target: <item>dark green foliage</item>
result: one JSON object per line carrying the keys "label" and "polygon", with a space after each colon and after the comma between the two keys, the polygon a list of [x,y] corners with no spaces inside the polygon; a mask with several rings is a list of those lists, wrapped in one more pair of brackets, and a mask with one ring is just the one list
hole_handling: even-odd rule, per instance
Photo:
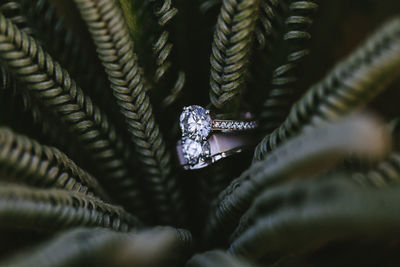
{"label": "dark green foliage", "polygon": [[309,124],[314,124],[324,120],[333,120],[343,115],[358,109],[366,104],[392,81],[397,77],[397,71],[400,67],[400,19],[396,18],[388,23],[371,37],[355,52],[348,58],[336,66],[332,72],[325,77],[322,81],[310,88],[302,98],[293,105],[288,116],[284,122],[276,129],[272,133],[267,135],[256,148],[254,158],[257,160],[262,159],[266,154],[274,149],[283,141],[300,132],[303,127]]}
{"label": "dark green foliage", "polygon": [[[64,69],[47,54],[35,40],[19,30],[4,16],[0,15],[0,43],[4,44],[0,48],[2,53],[0,57],[16,78],[25,83],[27,87],[42,104],[56,114],[63,122],[67,124],[71,133],[75,134],[79,140],[90,154],[92,162],[98,162],[103,173],[99,178],[105,178],[104,183],[124,191],[137,190],[133,180],[128,175],[129,168],[127,156],[129,156],[128,147],[123,145],[122,139],[117,133],[113,125],[106,116],[82,91],[69,76],[68,72]],[[133,205],[138,205],[137,194],[130,193],[118,197],[131,199]]]}
{"label": "dark green foliage", "polygon": [[389,186],[393,184],[398,184],[400,181],[400,174],[399,176],[400,168],[400,156],[398,152],[393,152],[387,159],[381,162],[375,167],[363,173],[358,173],[354,174],[354,179],[361,184],[366,185],[377,187],[384,187]]}
{"label": "dark green foliage", "polygon": [[212,104],[216,109],[228,111],[233,108],[237,109],[238,103],[238,99],[244,86],[244,78],[250,55],[250,49],[252,42],[259,6],[259,0],[253,0],[246,1],[238,0],[223,0],[214,35],[214,39],[212,47],[212,54],[210,60],[211,64],[210,93],[210,99]]}
{"label": "dark green foliage", "polygon": [[[380,28],[354,52],[350,52],[369,30],[400,10],[395,1],[233,0],[0,0],[0,266],[199,266],[398,266],[400,159],[398,93],[400,62],[400,17],[395,17]],[[175,154],[175,145],[179,137],[179,115],[183,107],[195,104],[207,106],[220,118],[233,118],[248,111],[252,111],[261,124],[253,136],[261,138],[258,146],[197,171],[180,171]],[[362,113],[366,107],[381,116],[384,120]],[[376,98],[377,94],[393,84],[393,88]],[[342,61],[323,77],[335,61]]]}
{"label": "dark green foliage", "polygon": [[[112,93],[107,89],[109,86],[106,75],[98,59],[92,44],[87,42],[79,36],[80,33],[75,32],[65,25],[65,18],[58,16],[56,8],[49,0],[41,0],[37,1],[21,0],[24,12],[20,12],[31,22],[33,32],[43,44],[44,49],[65,68],[76,81],[86,94],[90,96],[104,111],[108,113],[113,120],[115,124],[121,124],[121,114],[116,114],[117,108],[114,102],[108,101]],[[86,31],[83,32],[88,35]]]}
{"label": "dark green foliage", "polygon": [[341,182],[341,178],[339,174],[335,181],[296,183],[275,187],[258,198],[253,207],[254,224],[231,244],[229,250],[231,254],[243,256],[253,259],[259,259],[268,255],[273,258],[297,248],[302,248],[303,253],[309,253],[326,243],[335,240],[344,240],[348,238],[373,239],[377,238],[389,240],[399,232],[398,225],[399,221],[396,203],[399,195],[397,186],[385,191],[380,191],[362,188],[350,182],[348,178]]}
{"label": "dark green foliage", "polygon": [[[298,78],[296,73],[300,64],[310,52],[306,46],[307,42],[311,37],[309,29],[313,21],[312,15],[316,12],[317,6],[313,1],[288,1],[287,13],[286,17],[283,17],[285,27],[281,34],[280,39],[271,49],[273,52],[275,47],[282,46],[286,50],[282,55],[272,62],[275,68],[272,75],[271,83],[266,89],[268,93],[261,112],[260,113],[260,118],[262,122],[262,127],[265,132],[270,132],[280,125],[286,117],[294,98],[296,92],[295,83]],[[264,28],[267,29],[267,27],[264,22]],[[268,13],[264,11],[268,18]]]}
{"label": "dark green foliage", "polygon": [[140,225],[138,219],[117,206],[111,205],[92,197],[79,193],[69,191],[54,189],[47,190],[41,189],[35,189],[14,185],[0,184],[0,217],[2,218],[0,225],[1,229],[14,228],[41,229],[44,231],[52,231],[79,226],[104,227],[119,231],[127,231]]}
{"label": "dark green foliage", "polygon": [[[143,264],[175,264],[182,260],[173,256],[176,252],[184,255],[190,247],[191,243],[181,238],[182,235],[190,235],[186,231],[178,229],[160,228],[138,234],[133,232],[125,234],[119,233],[105,229],[93,228],[95,229],[81,228],[62,233],[46,244],[40,246],[25,254],[17,255],[1,266],[46,266],[52,267],[57,266],[109,266],[114,264],[119,261],[121,266],[125,264],[132,264],[135,266],[143,266]],[[145,238],[150,239],[148,245],[143,248],[137,243]],[[153,258],[149,261],[145,258],[146,253],[152,254]],[[165,243],[160,246],[156,246],[157,242]]]}
{"label": "dark green foliage", "polygon": [[[387,148],[382,133],[376,130],[377,125],[367,123],[361,120],[352,119],[316,129],[311,128],[303,134],[291,139],[261,161],[255,163],[239,177],[232,182],[225,190],[221,192],[214,206],[211,211],[206,233],[208,240],[214,239],[223,242],[235,227],[243,214],[249,207],[254,199],[260,192],[277,183],[282,183],[295,178],[301,178],[305,176],[313,176],[337,163],[340,159],[351,153],[358,155],[359,157],[382,154]],[[365,131],[369,132],[369,136],[361,134]],[[365,146],[366,143],[371,144],[375,146]],[[348,138],[341,139],[342,134]],[[312,146],[308,145],[313,142]]]}
{"label": "dark green foliage", "polygon": [[107,195],[98,183],[96,179],[80,168],[70,159],[56,148],[44,146],[26,137],[15,134],[7,128],[0,128],[0,172],[7,177],[13,178],[12,180],[42,187],[64,188],[64,189],[97,196],[103,199],[108,199]]}
{"label": "dark green foliage", "polygon": [[209,251],[202,254],[195,255],[192,259],[190,259],[186,265],[188,267],[217,267],[221,266],[242,267],[247,267],[254,266],[251,264],[246,262],[229,255],[222,251]]}
{"label": "dark green foliage", "polygon": [[178,185],[175,177],[170,176],[170,154],[166,149],[165,144],[155,120],[149,98],[147,94],[136,56],[133,51],[133,42],[129,34],[128,28],[121,12],[115,1],[98,1],[76,0],[79,9],[86,22],[98,49],[99,57],[106,69],[111,85],[111,89],[124,117],[133,142],[138,153],[146,175],[140,183],[144,185],[149,199],[165,222],[170,222],[174,216],[179,214],[180,203],[176,203],[179,199]]}

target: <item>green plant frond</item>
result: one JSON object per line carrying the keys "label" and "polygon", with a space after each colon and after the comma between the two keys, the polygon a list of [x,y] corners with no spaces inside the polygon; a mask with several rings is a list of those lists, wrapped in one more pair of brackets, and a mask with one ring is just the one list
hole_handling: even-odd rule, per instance
{"label": "green plant frond", "polygon": [[3,15],[9,19],[15,24],[16,24],[19,29],[23,31],[29,35],[31,35],[35,33],[31,26],[28,26],[29,22],[23,11],[24,10],[22,4],[21,6],[21,1],[9,0],[2,0],[0,3],[0,11]]}
{"label": "green plant frond", "polygon": [[133,6],[135,4],[131,1],[127,0],[118,0],[119,3],[128,28],[130,33],[132,37],[138,34],[139,29],[137,19],[138,21],[137,14],[137,13]]}
{"label": "green plant frond", "polygon": [[[175,72],[175,69],[180,68],[174,58],[174,41],[171,40],[171,31],[177,23],[172,21],[178,12],[178,10],[171,0],[162,0],[150,1],[144,0],[133,3],[125,0],[120,0],[121,7],[126,18],[129,30],[137,48],[140,53],[139,63],[143,66],[144,72],[147,76],[143,77],[146,87],[151,87],[151,92],[154,102],[161,102],[160,107],[167,107],[173,104],[181,94],[185,84],[186,76],[185,72],[181,69]],[[168,95],[165,92],[165,87],[172,87]],[[175,82],[171,79],[176,77]],[[157,110],[157,105],[153,107]],[[151,59],[148,55],[151,54]]]}
{"label": "green plant frond", "polygon": [[177,194],[179,189],[176,179],[170,176],[170,155],[166,148],[158,126],[155,120],[149,98],[146,93],[136,56],[133,51],[133,43],[119,6],[113,1],[76,0],[79,9],[89,28],[98,50],[99,56],[102,61],[111,82],[111,88],[126,122],[131,138],[140,157],[141,162],[147,175],[143,180],[150,199],[157,211],[156,216],[160,216],[164,220],[170,221],[177,214],[182,214],[175,209],[182,205],[174,203],[176,199],[172,196]]}
{"label": "green plant frond", "polygon": [[204,13],[208,12],[211,9],[215,8],[216,6],[220,6],[222,2],[222,0],[202,0],[200,4],[200,10]]}
{"label": "green plant frond", "polygon": [[[231,243],[235,241],[238,238],[246,231],[254,225],[256,220],[260,217],[263,217],[270,213],[274,212],[279,207],[284,205],[285,203],[282,199],[285,189],[289,195],[291,191],[287,189],[295,186],[302,183],[302,181],[293,181],[287,186],[283,186],[280,184],[270,186],[256,197],[248,209],[240,218],[239,222],[237,226],[230,236],[229,241]],[[346,172],[335,170],[334,171],[322,174],[312,178],[312,180],[331,180],[346,179],[352,183],[352,172]],[[268,198],[268,202],[264,200]],[[294,184],[293,186],[290,184]]]}
{"label": "green plant frond", "polygon": [[321,121],[337,119],[340,116],[361,108],[367,103],[391,82],[397,75],[400,68],[400,19],[396,18],[385,25],[371,37],[355,52],[348,58],[336,66],[322,81],[311,87],[301,99],[293,105],[288,116],[282,124],[270,134],[264,137],[255,150],[254,159],[259,160],[287,139],[301,131],[305,125],[320,123]]}
{"label": "green plant frond", "polygon": [[[61,233],[51,240],[40,246],[18,254],[0,264],[0,266],[5,267],[42,266],[40,267],[69,266],[114,266],[115,262],[119,262],[118,266],[142,266],[146,263],[152,266],[158,266],[176,263],[181,259],[182,255],[180,250],[174,250],[173,247],[187,246],[179,240],[178,233],[186,231],[178,229],[158,228],[149,231],[134,233],[120,233],[106,229],[98,228],[79,228]],[[137,243],[145,237],[148,237],[147,244],[142,247]],[[148,254],[152,255],[151,262],[143,262]],[[161,246],[150,247],[157,242],[162,242]],[[166,252],[170,252],[169,256]]]}
{"label": "green plant frond", "polygon": [[[312,177],[330,168],[351,153],[359,157],[382,156],[387,152],[389,138],[376,122],[368,118],[356,117],[320,127],[307,129],[303,134],[295,137],[270,154],[263,160],[254,164],[238,178],[231,183],[225,190],[221,192],[211,211],[206,232],[208,238],[214,239],[219,235],[229,235],[234,229],[243,213],[248,209],[256,196],[265,188],[274,184],[284,182],[290,179],[302,177]],[[374,144],[377,146],[365,146],[365,144]]]}
{"label": "green plant frond", "polygon": [[[42,120],[42,115],[39,107],[32,102],[31,97],[27,91],[22,90],[18,90],[19,85],[18,85],[16,80],[14,79],[4,67],[0,67],[1,75],[2,79],[1,84],[3,90],[7,90],[6,94],[11,97],[15,98],[19,97],[23,104],[22,108],[19,106],[10,110],[10,112],[18,112],[18,109],[23,109],[22,112],[25,112],[32,109],[32,116],[34,123],[36,123]],[[19,29],[27,34],[32,35],[34,31],[31,27],[28,26],[28,22],[27,18],[22,11],[23,9],[21,5],[18,1],[8,0],[0,2],[0,11],[4,16],[12,21]],[[7,105],[7,101],[11,101],[8,99],[4,101],[3,105]],[[4,95],[5,99],[7,97]]]}
{"label": "green plant frond", "polygon": [[296,72],[300,64],[309,53],[309,51],[306,46],[306,42],[310,39],[309,29],[312,22],[312,17],[318,6],[312,1],[289,1],[288,14],[286,18],[284,18],[286,27],[281,37],[281,41],[276,44],[271,51],[278,51],[278,47],[284,50],[281,57],[271,61],[275,68],[272,74],[272,78],[270,86],[267,96],[260,114],[261,126],[266,133],[270,132],[280,125],[284,120],[289,112],[294,96],[296,90],[295,86],[298,79]]}
{"label": "green plant frond", "polygon": [[210,59],[211,66],[210,87],[210,100],[213,106],[217,109],[232,112],[237,112],[238,104],[238,99],[244,87],[244,81],[250,55],[250,50],[254,35],[255,26],[258,15],[259,1],[255,0],[244,1],[240,0],[224,0],[217,21],[212,47],[212,53]]}
{"label": "green plant frond", "polygon": [[[156,83],[166,80],[169,76],[172,76],[172,72],[170,70],[173,64],[170,59],[174,44],[170,41],[169,32],[167,28],[167,24],[170,24],[172,20],[178,12],[177,8],[173,6],[172,0],[158,0],[154,2],[154,14],[158,20],[158,24],[161,28],[159,29],[160,33],[159,36],[153,44],[153,52],[156,62],[157,67],[154,79]],[[185,71],[179,70],[177,79],[171,90],[170,94],[166,96],[163,100],[163,106],[168,106],[172,104],[177,99],[185,85]],[[160,87],[161,84],[157,86]]]}
{"label": "green plant frond", "polygon": [[178,78],[175,83],[169,95],[165,97],[162,103],[163,107],[167,107],[173,104],[177,99],[180,95],[185,84],[186,76],[184,72],[182,71],[181,70],[178,74]]}
{"label": "green plant frond", "polygon": [[58,15],[55,6],[48,0],[41,0],[37,1],[23,0],[24,12],[30,21],[35,33],[34,37],[42,42],[44,49],[67,70],[81,88],[84,90],[85,94],[89,95],[97,105],[101,107],[105,112],[111,116],[114,122],[121,122],[120,114],[116,115],[118,110],[114,102],[110,101],[111,93],[108,89],[109,85],[107,77],[95,52],[93,47],[84,43],[74,31],[66,26],[64,18]]}
{"label": "green plant frond", "polygon": [[9,129],[0,127],[0,169],[8,177],[12,177],[13,181],[22,182],[35,186],[59,188],[79,192],[84,194],[97,196],[105,200],[110,199],[98,183],[96,179],[80,168],[70,159],[66,155],[55,148],[41,145],[41,144],[24,136],[16,134]]}
{"label": "green plant frond", "polygon": [[[284,1],[276,0],[261,0],[260,3],[259,14],[255,28],[255,38],[258,44],[260,49],[264,48],[267,44],[267,40],[269,40],[273,34],[274,30],[274,26],[277,15],[276,8],[280,6],[285,5]],[[208,12],[209,10],[221,5],[223,0],[203,0],[200,6],[200,10],[204,13]]]}
{"label": "green plant frond", "polygon": [[[255,260],[267,255],[275,258],[282,253],[302,247],[307,248],[310,252],[331,241],[352,238],[362,239],[368,236],[368,239],[389,240],[398,234],[400,217],[398,215],[399,187],[395,186],[386,191],[362,188],[350,182],[342,181],[347,179],[336,179],[336,181],[329,181],[298,183],[285,185],[273,189],[261,196],[257,203],[262,203],[266,207],[264,215],[259,217],[251,227],[232,243],[229,249],[229,253]],[[270,206],[265,204],[270,202]]]}
{"label": "green plant frond", "polygon": [[227,254],[228,253],[218,250],[208,251],[204,253],[195,255],[187,262],[186,267],[218,267],[222,266],[239,267],[254,267],[254,265],[246,262],[243,260]]}
{"label": "green plant frond", "polygon": [[97,177],[113,191],[119,190],[118,198],[129,198],[129,205],[138,205],[137,193],[131,194],[138,190],[134,180],[130,176],[129,171],[128,146],[123,144],[122,139],[117,133],[113,125],[106,115],[100,111],[69,76],[68,72],[64,69],[47,54],[35,40],[19,30],[7,19],[0,15],[0,42],[1,58],[17,79],[25,83],[30,92],[48,109],[55,113],[69,128],[76,136],[80,143],[88,151],[92,161],[98,163],[98,172],[103,174]]}
{"label": "green plant frond", "polygon": [[[68,140],[63,127],[52,127],[55,125],[52,114],[44,112],[44,111],[32,98],[28,91],[25,89],[23,84],[18,84],[6,69],[0,67],[1,86],[0,91],[0,125],[6,125],[16,130],[42,140],[46,140],[46,144],[56,145],[63,148],[69,155],[76,156],[76,154],[72,152],[71,147],[72,141]],[[79,157],[74,157],[78,159]]]}
{"label": "green plant frond", "polygon": [[58,189],[35,189],[18,185],[6,184],[0,184],[0,216],[2,219],[0,222],[0,227],[5,229],[18,227],[19,228],[46,231],[52,231],[79,226],[98,227],[108,228],[119,231],[127,231],[141,225],[138,219],[120,207],[106,203],[96,198],[75,192]]}
{"label": "green plant frond", "polygon": [[387,159],[381,162],[375,167],[363,173],[354,174],[354,179],[361,184],[380,188],[384,187],[388,187],[392,185],[392,184],[396,184],[400,183],[400,154],[397,152],[393,152]]}
{"label": "green plant frond", "polygon": [[154,74],[157,67],[154,57],[152,48],[156,38],[157,29],[160,27],[154,15],[153,1],[143,0],[132,1],[128,0],[118,0],[119,6],[120,6],[129,31],[130,35],[134,42],[136,54],[141,55],[138,59],[139,69],[142,75],[144,86],[147,90],[152,90],[154,86]]}
{"label": "green plant frond", "polygon": [[158,23],[162,31],[159,36],[156,40],[153,45],[153,51],[158,69],[156,70],[155,81],[156,82],[160,81],[163,76],[167,71],[171,65],[170,61],[167,60],[170,55],[173,47],[173,45],[169,40],[169,32],[164,28],[173,18],[177,13],[178,9],[173,6],[171,0],[158,0],[153,2],[154,13],[158,20]]}
{"label": "green plant frond", "polygon": [[372,166],[367,166],[367,168],[353,174],[354,179],[359,183],[366,186],[371,186],[379,188],[384,188],[389,187],[400,182],[400,167],[399,138],[400,121],[399,118],[395,118],[389,123],[388,128],[391,133],[392,137],[392,143],[393,151],[390,155],[380,162]]}
{"label": "green plant frond", "polygon": [[[400,261],[400,182],[400,122],[396,99],[400,95],[394,83],[400,76],[400,15],[394,16],[330,71],[329,66],[361,39],[371,27],[400,10],[400,2],[386,1],[245,0],[0,0],[0,267],[93,266],[139,267],[162,266],[247,266],[397,266]],[[183,106],[204,104],[211,112],[212,126],[217,119],[233,120],[256,119],[259,127],[251,131],[221,131],[212,127],[208,137],[181,151],[175,141],[189,137],[180,133],[179,116]],[[199,154],[197,163],[207,165],[205,169],[189,170],[180,164],[182,153],[187,162],[191,154]],[[364,112],[366,106],[385,120]],[[385,94],[377,95],[386,88],[390,89]]]}
{"label": "green plant frond", "polygon": [[[53,114],[39,105],[28,90],[25,89],[26,85],[18,81],[3,67],[0,68],[2,79],[2,83],[3,91],[1,95],[2,106],[5,108],[4,113],[8,119],[5,124],[24,132],[28,132],[36,137],[46,141],[49,144],[56,145],[63,148],[68,153],[78,158],[71,148],[74,143],[65,133],[65,126],[56,120]],[[23,7],[19,1],[7,0],[0,2],[0,9],[2,14],[9,19],[22,31],[29,35],[36,35],[37,31],[28,25],[28,18],[24,11]],[[19,123],[24,122],[22,125]]]}
{"label": "green plant frond", "polygon": [[262,49],[266,47],[268,42],[272,37],[274,33],[274,25],[277,18],[277,8],[281,5],[283,5],[283,1],[275,0],[260,0],[260,8],[259,12],[260,12],[259,18],[256,26],[255,35],[259,48]]}
{"label": "green plant frond", "polygon": [[53,239],[38,247],[26,252],[20,253],[16,256],[1,263],[0,266],[5,267],[42,266],[40,267],[51,266],[84,266],[90,262],[94,262],[102,260],[106,260],[115,253],[117,248],[121,249],[122,246],[127,244],[130,240],[134,238],[134,234],[123,234],[105,229],[92,229],[78,228],[64,233],[60,234]]}
{"label": "green plant frond", "polygon": [[[11,114],[14,118],[18,116],[24,116],[26,111],[30,105],[31,101],[30,96],[26,92],[22,94],[17,90],[17,84],[15,80],[11,76],[9,72],[4,68],[0,66],[0,97],[2,113],[0,114],[1,118],[1,123],[7,123],[14,120],[10,116],[5,116]],[[31,122],[37,120],[37,113],[32,111],[32,114],[27,115],[31,118]]]}

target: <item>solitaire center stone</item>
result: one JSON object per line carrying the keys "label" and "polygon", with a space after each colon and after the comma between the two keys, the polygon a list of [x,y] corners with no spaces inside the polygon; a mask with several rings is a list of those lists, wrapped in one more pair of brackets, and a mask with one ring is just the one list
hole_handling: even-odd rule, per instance
{"label": "solitaire center stone", "polygon": [[209,135],[211,131],[212,125],[212,120],[209,111],[200,106],[193,105],[191,106],[185,107],[180,117],[180,126],[182,131],[182,135],[190,138],[196,140],[206,140]]}
{"label": "solitaire center stone", "polygon": [[183,138],[182,141],[182,149],[183,155],[186,160],[188,164],[193,165],[197,164],[202,161],[203,161],[208,157],[210,156],[210,146],[208,142],[209,141],[199,141],[193,140],[189,138]]}

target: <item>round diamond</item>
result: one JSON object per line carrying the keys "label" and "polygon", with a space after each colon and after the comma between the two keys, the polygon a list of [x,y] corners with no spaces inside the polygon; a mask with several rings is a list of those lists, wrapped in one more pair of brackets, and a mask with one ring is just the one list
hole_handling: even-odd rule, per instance
{"label": "round diamond", "polygon": [[195,140],[206,140],[209,135],[211,131],[212,124],[212,120],[208,110],[196,105],[192,105],[194,106],[185,107],[180,117],[180,125],[182,132],[183,136],[191,138]]}
{"label": "round diamond", "polygon": [[193,165],[197,164],[200,162],[205,160],[210,154],[210,146],[208,141],[196,141],[188,138],[184,138],[183,140],[182,138],[182,149],[183,155],[187,161],[188,164]]}

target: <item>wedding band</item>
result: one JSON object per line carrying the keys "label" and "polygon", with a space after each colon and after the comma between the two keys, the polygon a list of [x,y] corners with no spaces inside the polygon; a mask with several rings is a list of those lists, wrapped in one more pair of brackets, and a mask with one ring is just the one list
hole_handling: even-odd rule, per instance
{"label": "wedding band", "polygon": [[244,150],[254,145],[254,139],[247,135],[239,134],[232,134],[212,133],[207,141],[201,140],[200,141],[185,137],[178,141],[177,146],[177,153],[179,162],[185,170],[192,170],[206,167],[219,160],[243,151]]}
{"label": "wedding band", "polygon": [[215,131],[231,132],[252,130],[256,129],[258,125],[257,121],[251,120],[227,120],[213,119],[210,111],[200,106],[196,105],[184,107],[183,111],[180,117],[180,127],[182,132],[182,136],[190,138],[194,140],[207,140],[211,133]]}

